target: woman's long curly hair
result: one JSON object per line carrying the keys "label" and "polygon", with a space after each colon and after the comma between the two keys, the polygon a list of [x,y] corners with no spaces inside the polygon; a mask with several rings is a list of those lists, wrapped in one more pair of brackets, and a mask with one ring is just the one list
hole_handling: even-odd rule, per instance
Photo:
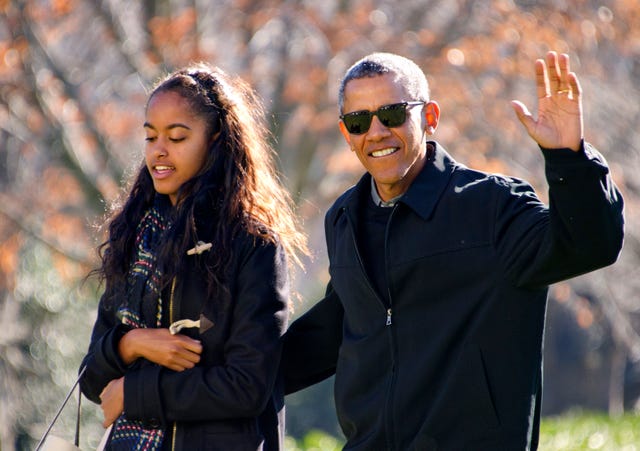
{"label": "woman's long curly hair", "polygon": [[[214,232],[215,251],[210,257],[214,263],[208,268],[207,286],[210,294],[217,292],[224,283],[227,266],[231,260],[231,239],[241,228],[260,240],[282,244],[288,257],[302,267],[301,257],[308,254],[305,235],[301,231],[295,216],[291,198],[279,180],[273,160],[273,150],[269,144],[263,107],[253,90],[242,80],[228,75],[217,67],[201,63],[174,72],[158,83],[150,93],[147,104],[159,92],[174,92],[186,99],[195,114],[204,119],[208,125],[209,147],[204,165],[196,175],[180,187],[172,214],[171,226],[165,233],[157,260],[163,276],[162,287],[166,286],[180,270],[185,259],[177,258],[198,242],[196,227],[196,212],[205,207],[215,220],[210,226]],[[98,247],[102,266],[95,271],[107,284],[107,288],[125,286],[138,224],[147,210],[153,205],[156,194],[149,171],[143,161],[123,206],[115,205],[108,226],[108,239]]]}

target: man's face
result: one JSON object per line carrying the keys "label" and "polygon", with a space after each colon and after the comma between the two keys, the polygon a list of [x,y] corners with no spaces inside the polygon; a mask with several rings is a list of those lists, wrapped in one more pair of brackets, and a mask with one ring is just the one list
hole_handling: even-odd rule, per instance
{"label": "man's face", "polygon": [[[374,178],[379,195],[384,200],[388,200],[405,192],[425,164],[426,154],[426,136],[435,130],[439,113],[437,105],[433,101],[422,105],[407,106],[406,120],[401,126],[389,128],[382,124],[377,116],[373,117],[369,128],[364,134],[350,134],[343,121],[340,121],[340,128],[347,142],[355,153],[364,167]],[[351,80],[345,85],[344,96],[343,114],[365,110],[373,112],[382,106],[418,100],[409,97],[404,87],[394,82],[393,73]]]}

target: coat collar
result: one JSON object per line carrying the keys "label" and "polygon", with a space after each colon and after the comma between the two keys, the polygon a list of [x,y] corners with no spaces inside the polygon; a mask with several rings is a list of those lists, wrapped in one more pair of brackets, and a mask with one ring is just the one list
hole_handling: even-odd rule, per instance
{"label": "coat collar", "polygon": [[[428,147],[432,149],[425,165],[407,191],[397,203],[406,205],[426,221],[431,216],[454,171],[460,164],[455,161],[441,145],[434,141],[428,141]],[[354,187],[345,194],[337,206],[341,212],[346,208],[352,211],[356,211],[357,205],[370,194],[371,175],[366,172]]]}

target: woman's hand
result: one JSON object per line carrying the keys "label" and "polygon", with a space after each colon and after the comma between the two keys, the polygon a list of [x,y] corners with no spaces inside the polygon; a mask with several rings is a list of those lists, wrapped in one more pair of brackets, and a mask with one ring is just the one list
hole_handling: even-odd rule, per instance
{"label": "woman's hand", "polygon": [[194,367],[200,360],[200,355],[202,351],[202,346],[201,342],[181,334],[172,335],[167,328],[139,328],[128,331],[121,339],[118,348],[121,357],[128,366],[139,358],[144,358],[150,361],[175,371],[181,371]]}
{"label": "woman's hand", "polygon": [[124,410],[124,377],[110,381],[100,395],[102,409],[104,418],[103,427],[107,428],[116,421],[117,418],[121,415]]}
{"label": "woman's hand", "polygon": [[581,99],[582,92],[576,74],[570,71],[569,56],[565,54],[559,55],[555,52],[548,52],[546,60],[538,59],[535,64],[538,105],[538,116],[535,120],[525,105],[518,101],[512,101],[514,110],[530,136],[542,147],[547,149],[562,148],[569,148],[575,151],[580,151],[583,134],[583,121]]}

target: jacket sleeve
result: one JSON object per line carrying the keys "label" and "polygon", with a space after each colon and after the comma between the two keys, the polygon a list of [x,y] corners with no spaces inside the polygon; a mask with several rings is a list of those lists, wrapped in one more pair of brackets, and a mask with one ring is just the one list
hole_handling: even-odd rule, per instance
{"label": "jacket sleeve", "polygon": [[104,294],[99,304],[97,318],[92,333],[88,351],[83,360],[80,368],[86,367],[86,371],[80,382],[81,389],[84,395],[93,402],[100,403],[99,396],[105,386],[112,380],[124,376],[127,367],[118,354],[118,344],[121,337],[130,329],[126,326],[117,323],[113,309],[106,305]]}
{"label": "jacket sleeve", "polygon": [[343,308],[337,296],[329,284],[324,298],[298,319],[292,323],[284,337],[284,345],[282,365],[285,387],[285,394],[289,394],[319,382],[334,374],[336,370],[338,354],[342,339]]}
{"label": "jacket sleeve", "polygon": [[[325,292],[325,297],[305,313],[290,326],[284,338],[284,350],[282,367],[285,387],[285,394],[289,394],[319,382],[335,374],[340,346],[342,341],[344,309],[340,300],[330,281]],[[336,216],[340,211],[340,206],[346,193],[345,192],[326,213],[324,223],[326,244],[329,251],[333,249],[334,235],[334,224]]]}
{"label": "jacket sleeve", "polygon": [[235,276],[236,290],[227,314],[231,315],[229,336],[223,345],[224,364],[206,367],[200,365],[182,372],[175,372],[156,365],[147,365],[128,372],[125,377],[125,413],[129,419],[165,424],[175,421],[197,421],[255,417],[263,411],[273,392],[278,372],[282,345],[282,337],[287,321],[288,277],[286,259],[282,247],[248,240],[249,244],[241,251],[242,261]]}
{"label": "jacket sleeve", "polygon": [[583,143],[582,149],[577,153],[567,149],[542,149],[545,160],[545,169],[549,190],[549,207],[545,206],[537,199],[531,187],[524,183],[510,185],[497,202],[495,240],[505,272],[518,286],[535,288],[580,275],[611,264],[615,262],[622,246],[624,230],[623,199],[611,178],[605,159],[592,146]]}

